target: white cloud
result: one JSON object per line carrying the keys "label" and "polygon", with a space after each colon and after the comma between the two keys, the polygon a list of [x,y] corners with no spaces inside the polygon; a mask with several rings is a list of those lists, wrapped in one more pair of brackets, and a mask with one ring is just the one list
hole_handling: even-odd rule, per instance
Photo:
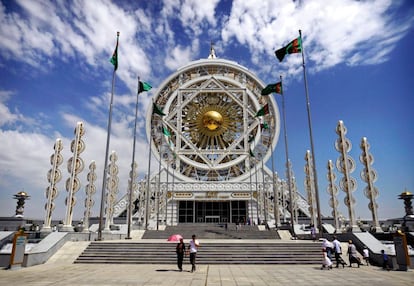
{"label": "white cloud", "polygon": [[180,16],[183,26],[190,30],[192,30],[195,34],[197,36],[201,34],[205,25],[203,25],[204,21],[205,21],[209,24],[210,28],[214,28],[216,25],[215,10],[217,3],[218,5],[219,0],[202,1],[196,0],[184,0],[181,6]]}
{"label": "white cloud", "polygon": [[165,64],[170,70],[174,70],[190,62],[192,58],[192,52],[190,47],[182,47],[178,46],[173,48],[170,54],[169,54],[165,60]]}
{"label": "white cloud", "polygon": [[4,213],[9,213],[11,217],[14,213],[15,205],[11,205],[10,201],[13,195],[19,191],[24,190],[32,196],[35,201],[33,205],[31,203],[32,209],[28,211],[34,214],[39,214],[39,206],[42,206],[41,199],[47,184],[46,175],[49,167],[48,164],[49,158],[47,154],[51,154],[53,145],[52,140],[42,135],[34,133],[22,133],[18,131],[6,131],[0,130],[0,135],[1,149],[5,151],[0,153],[0,188],[4,194],[1,194],[9,200],[0,199],[0,206]]}
{"label": "white cloud", "polygon": [[[151,36],[151,19],[140,10],[129,12],[123,10],[108,0],[94,1],[77,1],[64,3],[60,5],[51,5],[50,1],[45,0],[41,1],[17,1],[25,11],[26,18],[16,13],[7,14],[4,6],[0,5],[0,35],[3,40],[0,50],[7,57],[22,61],[37,68],[50,63],[49,58],[53,56],[65,61],[87,62],[88,65],[97,68],[102,66],[102,61],[108,62],[116,43],[116,32],[120,30],[119,59],[123,69],[119,69],[118,76],[125,81],[131,90],[135,89],[137,75],[148,76],[151,72],[150,62],[141,46],[145,46],[146,38],[136,38],[137,34]],[[110,69],[110,64],[106,64],[107,68]]]}
{"label": "white cloud", "polygon": [[[282,47],[298,36],[298,30],[302,29],[303,35],[305,52],[315,70],[320,70],[329,68],[340,63],[346,63],[350,65],[371,64],[377,64],[386,60],[388,54],[393,48],[395,44],[409,29],[414,20],[413,16],[403,20],[403,24],[397,25],[391,12],[396,4],[389,0],[365,1],[339,0],[327,1],[302,1],[298,2],[288,1],[269,1],[234,1],[231,13],[222,30],[222,38],[224,42],[236,40],[249,48],[254,62],[258,64],[267,58],[274,56],[273,51]],[[289,62],[293,60],[288,57],[283,62]],[[288,67],[282,63],[282,67]]]}
{"label": "white cloud", "polygon": [[0,126],[1,126],[15,122],[21,115],[17,114],[13,114],[5,104],[5,103],[10,97],[13,93],[14,92],[8,91],[1,91],[0,89]]}

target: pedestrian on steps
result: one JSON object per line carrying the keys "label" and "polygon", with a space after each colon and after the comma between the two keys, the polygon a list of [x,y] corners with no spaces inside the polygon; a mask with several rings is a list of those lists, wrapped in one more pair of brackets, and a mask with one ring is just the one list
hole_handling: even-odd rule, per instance
{"label": "pedestrian on steps", "polygon": [[183,238],[180,238],[179,243],[177,243],[176,247],[177,261],[177,265],[180,272],[182,271],[183,257],[184,259],[185,249],[185,243],[183,242]]}
{"label": "pedestrian on steps", "polygon": [[194,272],[196,269],[196,258],[199,245],[200,246],[199,242],[196,238],[196,236],[194,233],[192,236],[192,240],[190,240],[188,250],[189,248],[190,254],[190,262],[192,266],[191,272]]}

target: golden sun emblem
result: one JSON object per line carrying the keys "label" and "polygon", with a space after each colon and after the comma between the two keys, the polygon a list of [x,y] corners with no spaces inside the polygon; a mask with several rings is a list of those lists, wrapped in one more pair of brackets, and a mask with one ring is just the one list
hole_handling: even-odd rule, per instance
{"label": "golden sun emblem", "polygon": [[213,131],[219,128],[220,128],[223,123],[223,117],[219,112],[212,110],[211,111],[207,111],[203,116],[203,125],[211,131]]}
{"label": "golden sun emblem", "polygon": [[[222,150],[228,148],[235,138],[242,133],[241,123],[243,122],[242,117],[242,107],[238,105],[228,97],[222,94],[218,94],[214,95],[210,94],[200,94],[194,101],[183,108],[185,114],[187,115],[183,121],[184,130],[187,130],[190,136],[191,141],[199,148],[207,150]],[[186,132],[184,131],[184,137]]]}

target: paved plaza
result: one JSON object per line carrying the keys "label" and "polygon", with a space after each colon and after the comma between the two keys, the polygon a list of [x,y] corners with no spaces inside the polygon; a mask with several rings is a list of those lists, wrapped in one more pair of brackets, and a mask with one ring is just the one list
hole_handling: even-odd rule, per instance
{"label": "paved plaza", "polygon": [[162,285],[169,286],[173,285],[212,286],[221,285],[225,286],[260,285],[345,285],[413,285],[414,279],[414,272],[411,270],[407,272],[389,271],[384,271],[377,267],[369,267],[322,270],[314,265],[302,265],[296,266],[284,265],[280,266],[276,265],[199,265],[196,272],[191,273],[189,264],[185,265],[183,272],[178,272],[175,265],[116,265],[96,264],[92,265],[78,264],[52,264],[48,263],[18,270],[0,270],[0,285],[25,285],[29,286],[52,285],[114,285],[118,286],[127,285]]}
{"label": "paved plaza", "polygon": [[143,285],[148,286],[163,285],[167,286],[174,285],[210,286],[279,285],[337,285],[373,285],[377,286],[384,285],[413,285],[414,279],[414,271],[410,270],[406,272],[394,271],[385,271],[378,267],[370,266],[362,266],[358,268],[342,268],[322,271],[318,265],[199,265],[195,273],[189,272],[190,266],[187,260],[183,272],[177,271],[176,265],[156,265],[152,264],[146,265],[84,264],[72,264],[74,260],[87,244],[87,242],[68,242],[45,264],[14,270],[0,270],[0,285],[24,285],[29,286],[52,285],[98,285],[103,286]]}

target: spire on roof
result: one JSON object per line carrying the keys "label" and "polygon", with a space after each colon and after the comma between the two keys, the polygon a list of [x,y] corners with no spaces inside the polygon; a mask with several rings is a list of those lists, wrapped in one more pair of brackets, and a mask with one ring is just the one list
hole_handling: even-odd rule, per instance
{"label": "spire on roof", "polygon": [[214,44],[211,40],[210,47],[210,55],[209,53],[208,59],[215,59],[216,57],[216,56],[214,48]]}

